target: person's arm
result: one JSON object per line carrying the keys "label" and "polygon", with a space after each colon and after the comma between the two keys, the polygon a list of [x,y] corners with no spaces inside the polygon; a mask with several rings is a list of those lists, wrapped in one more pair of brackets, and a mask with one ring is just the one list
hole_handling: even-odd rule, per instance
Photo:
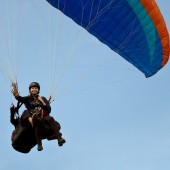
{"label": "person's arm", "polygon": [[15,97],[16,100],[23,103],[27,103],[27,101],[29,97],[30,96],[25,96],[23,97],[19,95]]}
{"label": "person's arm", "polygon": [[46,111],[49,115],[51,111],[51,107],[48,101],[45,97],[38,96],[38,100],[41,101],[41,102],[43,106],[44,107],[42,107],[44,111]]}
{"label": "person's arm", "polygon": [[23,97],[19,95],[19,94],[18,90],[14,87],[12,90],[12,92],[16,100],[23,103],[27,102],[28,98],[28,96]]}

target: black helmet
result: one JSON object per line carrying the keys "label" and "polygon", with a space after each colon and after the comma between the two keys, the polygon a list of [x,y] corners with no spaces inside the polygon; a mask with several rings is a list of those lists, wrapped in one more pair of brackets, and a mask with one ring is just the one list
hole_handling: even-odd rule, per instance
{"label": "black helmet", "polygon": [[40,91],[40,87],[39,83],[35,82],[33,82],[29,85],[29,89],[30,91],[31,87],[37,87]]}

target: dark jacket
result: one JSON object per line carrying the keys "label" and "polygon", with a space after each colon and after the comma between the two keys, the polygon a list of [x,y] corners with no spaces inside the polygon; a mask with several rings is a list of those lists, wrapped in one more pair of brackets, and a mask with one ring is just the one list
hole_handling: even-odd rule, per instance
{"label": "dark jacket", "polygon": [[28,111],[29,110],[31,112],[38,108],[40,108],[44,110],[45,114],[50,114],[51,110],[51,107],[48,101],[45,97],[42,97],[42,98],[46,104],[44,107],[43,104],[37,99],[36,101],[33,96],[29,95],[30,96],[23,96],[25,97],[20,96],[16,97],[16,101],[17,100],[20,102],[24,103],[24,104]]}

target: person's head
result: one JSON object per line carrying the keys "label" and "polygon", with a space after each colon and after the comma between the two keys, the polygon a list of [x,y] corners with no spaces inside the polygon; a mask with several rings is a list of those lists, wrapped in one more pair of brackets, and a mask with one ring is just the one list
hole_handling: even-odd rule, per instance
{"label": "person's head", "polygon": [[35,82],[32,82],[29,86],[29,91],[31,95],[35,95],[39,94],[40,90],[40,86],[39,83]]}

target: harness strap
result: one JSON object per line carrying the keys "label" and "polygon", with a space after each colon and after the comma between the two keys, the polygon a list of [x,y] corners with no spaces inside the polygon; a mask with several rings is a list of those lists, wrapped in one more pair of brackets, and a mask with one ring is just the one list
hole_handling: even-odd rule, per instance
{"label": "harness strap", "polygon": [[41,117],[42,120],[44,117],[44,110],[42,108],[41,114],[40,118]]}
{"label": "harness strap", "polygon": [[18,117],[20,117],[19,112],[20,107],[23,105],[23,102],[20,102],[18,101],[16,109],[16,114],[17,112]]}

